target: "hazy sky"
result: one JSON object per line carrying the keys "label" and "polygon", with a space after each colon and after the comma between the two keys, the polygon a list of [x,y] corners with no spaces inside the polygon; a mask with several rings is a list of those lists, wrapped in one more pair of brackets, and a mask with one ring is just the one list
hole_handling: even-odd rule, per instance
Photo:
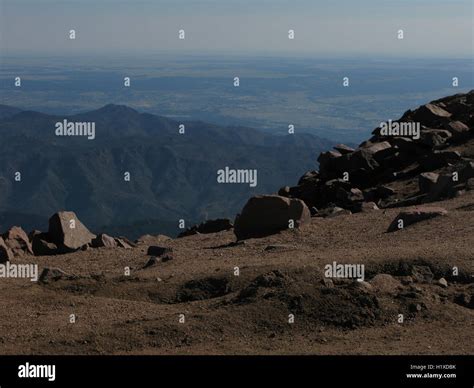
{"label": "hazy sky", "polygon": [[[39,52],[62,54],[91,51],[155,52],[163,50],[177,50],[184,53],[199,51],[266,53],[270,54],[279,53],[287,55],[332,53],[338,55],[371,54],[403,56],[473,57],[473,0],[180,0],[0,0],[0,47],[4,54],[14,51]],[[178,39],[178,31],[181,27],[187,33],[184,41]],[[69,29],[76,29],[76,40],[68,40]],[[295,40],[288,40],[288,29],[295,29]],[[397,40],[398,29],[404,29],[405,39]]]}

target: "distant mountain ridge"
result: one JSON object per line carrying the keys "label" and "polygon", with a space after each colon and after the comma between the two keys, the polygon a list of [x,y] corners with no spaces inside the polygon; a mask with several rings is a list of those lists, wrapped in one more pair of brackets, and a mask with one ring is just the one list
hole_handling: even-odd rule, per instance
{"label": "distant mountain ridge", "polygon": [[[277,190],[281,182],[290,181],[312,166],[316,154],[332,145],[329,141],[307,134],[279,136],[244,127],[222,127],[197,121],[180,122],[148,113],[141,113],[127,106],[110,104],[93,111],[66,116],[52,115],[0,105],[0,228],[5,229],[18,223],[26,229],[45,228],[38,220],[45,220],[58,209],[72,210],[92,229],[135,237],[145,232],[178,233],[178,221],[183,218],[188,226],[201,219],[234,215],[250,195]],[[256,188],[241,184],[218,184],[216,178],[217,170],[225,167],[258,170],[258,184]],[[65,120],[76,122],[95,122],[95,140],[80,137],[55,136],[55,123]],[[185,124],[185,135],[178,133],[179,124]],[[15,172],[21,172],[21,181],[15,181]],[[126,172],[130,172],[130,182],[123,180]],[[32,223],[25,222],[29,215]]]}

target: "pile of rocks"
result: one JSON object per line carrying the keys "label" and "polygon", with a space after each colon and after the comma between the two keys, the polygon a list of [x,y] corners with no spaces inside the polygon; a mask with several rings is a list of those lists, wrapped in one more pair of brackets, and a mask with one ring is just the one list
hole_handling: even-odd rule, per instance
{"label": "pile of rocks", "polygon": [[[406,130],[404,134],[386,135],[380,126],[373,131],[373,136],[355,149],[341,144],[336,146],[330,151],[321,153],[318,159],[320,171],[310,171],[303,175],[295,187],[283,187],[278,194],[285,197],[301,199],[311,210],[312,215],[326,215],[331,213],[324,209],[338,207],[354,212],[358,212],[374,208],[373,203],[380,208],[415,205],[460,195],[466,190],[474,189],[474,162],[472,152],[464,154],[454,149],[474,141],[474,90],[466,94],[460,94],[444,98],[422,106],[413,111],[409,110],[398,120],[389,123],[396,123],[399,128],[419,128],[418,136],[408,136]],[[416,179],[416,191],[397,188],[396,182]],[[371,202],[370,207],[363,204]]]}
{"label": "pile of rocks", "polygon": [[103,247],[115,248],[119,247],[129,249],[136,245],[124,237],[112,237],[105,234],[94,235],[83,225],[74,212],[67,211],[63,211],[54,214],[49,220],[49,227],[47,232],[32,231],[28,236],[21,227],[14,226],[0,237],[0,262],[4,262],[10,260],[15,257],[22,257],[28,255],[42,256],[69,253],[80,250]]}

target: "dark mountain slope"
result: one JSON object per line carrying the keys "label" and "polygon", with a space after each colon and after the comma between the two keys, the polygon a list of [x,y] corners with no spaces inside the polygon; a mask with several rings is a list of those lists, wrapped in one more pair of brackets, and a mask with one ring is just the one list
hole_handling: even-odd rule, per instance
{"label": "dark mountain slope", "polygon": [[[231,216],[242,206],[248,196],[276,190],[281,182],[290,181],[310,167],[317,152],[330,146],[329,142],[307,134],[277,136],[244,127],[221,127],[200,122],[185,122],[185,135],[178,134],[179,122],[162,117],[136,111],[125,106],[109,105],[97,110],[70,116],[55,116],[29,111],[19,111],[0,120],[0,228],[5,229],[14,224],[21,224],[24,228],[44,227],[36,220],[46,218],[59,209],[73,210],[92,229],[134,236],[144,232],[176,233],[179,219],[184,219],[188,225],[203,218]],[[248,184],[219,184],[216,179],[218,170],[226,166],[237,169],[258,169],[258,186],[252,189]],[[55,123],[65,120],[76,122],[95,122],[95,140],[89,140],[84,137],[55,136]],[[14,181],[14,172],[21,172],[21,182]],[[25,222],[24,214],[30,214],[32,223]],[[123,179],[127,171],[131,176],[129,183]]]}

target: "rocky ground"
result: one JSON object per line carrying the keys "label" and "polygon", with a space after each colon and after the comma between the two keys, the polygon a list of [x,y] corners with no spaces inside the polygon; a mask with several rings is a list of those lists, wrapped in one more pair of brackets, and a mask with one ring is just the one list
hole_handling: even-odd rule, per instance
{"label": "rocky ground", "polygon": [[[186,231],[181,238],[171,239],[165,236],[144,236],[135,242],[103,235],[94,236],[71,212],[60,212],[51,217],[48,232],[34,231],[27,236],[20,228],[13,228],[0,238],[0,259],[4,264],[37,263],[42,274],[38,282],[21,279],[0,279],[0,341],[2,354],[474,354],[474,151],[473,128],[474,96],[473,92],[441,100],[406,113],[403,120],[418,120],[423,123],[421,139],[415,140],[402,136],[382,138],[376,128],[373,138],[354,151],[344,146],[320,156],[320,171],[307,173],[294,188],[284,187],[278,195],[251,198],[233,224],[228,219],[207,222]],[[364,280],[326,276],[326,266],[334,263],[364,266]],[[353,178],[345,181],[345,171]]]}

